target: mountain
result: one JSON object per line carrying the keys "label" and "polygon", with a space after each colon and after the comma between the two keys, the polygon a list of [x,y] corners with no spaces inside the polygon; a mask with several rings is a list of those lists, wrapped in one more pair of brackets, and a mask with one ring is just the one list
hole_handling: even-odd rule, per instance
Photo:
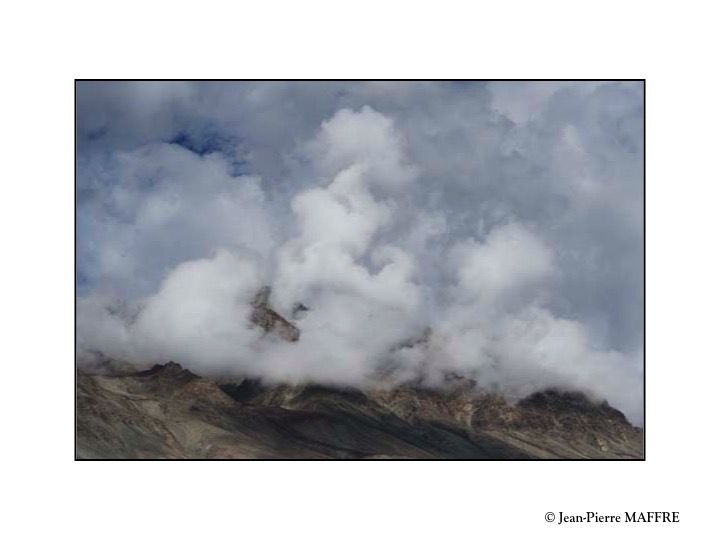
{"label": "mountain", "polygon": [[554,459],[558,458],[635,459],[643,458],[643,432],[629,423],[622,414],[605,403],[594,403],[582,394],[550,390],[534,394],[512,405],[500,396],[481,391],[465,381],[441,390],[410,386],[370,390],[312,385],[266,385],[251,379],[229,382],[200,377],[172,362],[143,371],[99,375],[77,371],[77,429],[76,450],[78,459],[111,458],[177,459],[182,458],[221,459],[225,458],[378,459]]}
{"label": "mountain", "polygon": [[[629,423],[622,413],[604,403],[595,403],[582,394],[549,389],[511,404],[502,396],[478,389],[475,382],[448,372],[442,389],[424,387],[421,375],[415,382],[397,386],[366,389],[312,385],[265,385],[254,379],[227,381],[202,378],[172,362],[142,371],[99,355],[93,373],[77,370],[77,457],[81,459],[106,458],[200,458],[217,459],[230,458],[341,459],[345,458],[478,459],[641,459],[643,455],[643,432]],[[271,289],[263,286],[251,302],[250,323],[291,343],[300,340],[300,329],[277,312],[270,303]],[[427,346],[433,331],[427,327],[422,334],[397,344],[393,350]],[[302,315],[308,308],[299,302],[293,309],[293,319]],[[393,371],[389,366],[379,380]]]}

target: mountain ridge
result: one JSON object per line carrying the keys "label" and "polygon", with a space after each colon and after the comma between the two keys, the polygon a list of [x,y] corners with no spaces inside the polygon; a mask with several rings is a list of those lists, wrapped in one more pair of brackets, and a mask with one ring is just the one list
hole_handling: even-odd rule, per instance
{"label": "mountain ridge", "polygon": [[269,385],[250,378],[231,382],[198,376],[173,361],[144,370],[94,373],[77,370],[77,410],[76,455],[78,459],[425,459],[643,459],[643,432],[629,423],[622,413],[604,402],[596,403],[580,393],[551,389],[535,393],[513,404],[502,396],[462,384],[436,389],[406,385],[390,388],[359,389],[312,384],[298,385]]}

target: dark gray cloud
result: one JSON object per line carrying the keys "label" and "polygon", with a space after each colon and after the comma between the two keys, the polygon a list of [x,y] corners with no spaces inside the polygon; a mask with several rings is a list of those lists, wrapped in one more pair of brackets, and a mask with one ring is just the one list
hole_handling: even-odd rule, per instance
{"label": "dark gray cloud", "polygon": [[[517,394],[547,383],[576,386],[610,399],[636,419],[641,416],[643,265],[643,91],[641,83],[434,83],[321,83],[301,82],[133,83],[78,83],[78,269],[82,311],[78,328],[81,346],[142,359],[172,354],[208,370],[238,366],[271,378],[312,378],[343,382],[359,382],[391,343],[428,325],[439,330],[431,360]],[[252,332],[234,331],[217,321],[243,318],[222,297],[245,297],[259,283],[273,283],[279,306],[301,299],[318,306],[303,323],[305,361],[289,364],[284,344],[259,349]],[[122,302],[141,314],[134,323],[102,316],[108,303]],[[197,315],[196,327],[168,316],[185,310]],[[425,359],[405,358],[397,360],[409,369]],[[206,300],[177,298],[183,288]],[[248,358],[262,356],[265,368],[259,369]],[[228,287],[213,288],[217,279],[225,279]],[[246,275],[243,284],[229,276]]]}

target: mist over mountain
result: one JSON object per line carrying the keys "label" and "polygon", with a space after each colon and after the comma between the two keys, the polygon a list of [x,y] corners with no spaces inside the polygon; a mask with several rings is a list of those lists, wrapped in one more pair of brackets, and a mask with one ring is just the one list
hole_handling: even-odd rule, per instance
{"label": "mist over mountain", "polygon": [[199,376],[238,381],[251,379],[268,388],[318,386],[370,393],[410,387],[442,393],[450,380],[464,380],[515,405],[552,387],[560,392],[583,392],[595,405],[605,400],[636,424],[642,422],[643,220],[643,92],[642,83],[244,83],[100,83],[80,82],[77,87],[78,365],[90,371],[108,359],[143,369],[173,360]]}

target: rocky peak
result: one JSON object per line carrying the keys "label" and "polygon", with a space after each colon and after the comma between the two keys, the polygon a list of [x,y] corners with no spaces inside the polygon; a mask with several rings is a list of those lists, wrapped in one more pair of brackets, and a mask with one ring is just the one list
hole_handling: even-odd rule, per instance
{"label": "rocky peak", "polygon": [[278,313],[270,304],[270,298],[272,290],[270,286],[263,286],[255,296],[252,302],[253,309],[250,316],[251,323],[263,329],[267,333],[275,333],[285,340],[292,342],[298,341],[300,336],[300,332],[298,328]]}
{"label": "rocky peak", "polygon": [[175,362],[171,361],[164,364],[156,364],[149,369],[137,373],[137,377],[149,377],[171,379],[178,381],[185,380],[191,380],[199,377]]}

